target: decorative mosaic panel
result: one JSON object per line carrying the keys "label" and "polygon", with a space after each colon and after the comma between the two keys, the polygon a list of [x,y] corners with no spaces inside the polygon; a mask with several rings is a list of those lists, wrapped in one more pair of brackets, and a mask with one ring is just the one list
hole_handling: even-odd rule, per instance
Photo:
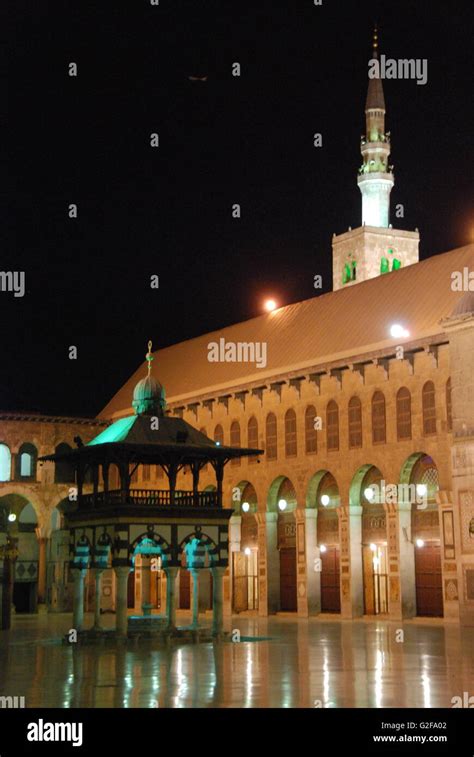
{"label": "decorative mosaic panel", "polygon": [[459,499],[461,523],[462,543],[463,553],[474,553],[474,491],[463,491],[459,493]]}

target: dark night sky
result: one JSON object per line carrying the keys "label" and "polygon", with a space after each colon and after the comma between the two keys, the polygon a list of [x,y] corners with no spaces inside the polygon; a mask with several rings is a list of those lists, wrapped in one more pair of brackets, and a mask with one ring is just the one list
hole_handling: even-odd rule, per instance
{"label": "dark night sky", "polygon": [[[373,20],[378,18],[382,53],[394,58],[428,58],[428,85],[407,81],[385,81],[387,128],[391,131],[396,180],[391,202],[405,204],[405,219],[394,226],[420,230],[422,258],[472,241],[474,226],[473,191],[472,2],[325,0],[320,8],[308,0],[236,2],[161,0],[159,7],[151,7],[148,0],[34,3],[16,0],[7,25],[9,44],[6,151],[7,157],[3,227],[6,233],[0,270],[25,270],[27,291],[23,298],[0,292],[2,332],[0,370],[0,409],[88,415],[97,413],[143,359],[149,337],[157,348],[257,315],[266,293],[285,304],[314,296],[313,276],[322,273],[325,292],[331,289],[331,235],[360,225],[361,201],[356,182]],[[66,213],[70,202],[79,205],[79,218],[71,221]],[[237,201],[242,207],[242,219],[232,220],[230,206]],[[67,77],[68,62],[78,62],[78,79]],[[209,74],[207,83],[190,83],[189,74]],[[160,290],[151,290],[148,280],[153,273],[160,275]],[[148,146],[151,131],[160,134],[159,150]],[[323,148],[313,148],[313,132],[323,133]],[[230,75],[234,60],[243,66],[240,79]],[[78,346],[78,361],[68,360],[68,345]]]}

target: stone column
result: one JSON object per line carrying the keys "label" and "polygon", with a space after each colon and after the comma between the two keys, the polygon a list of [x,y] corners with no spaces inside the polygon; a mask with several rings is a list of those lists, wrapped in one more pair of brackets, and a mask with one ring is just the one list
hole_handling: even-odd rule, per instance
{"label": "stone column", "polygon": [[410,502],[398,502],[400,503],[385,506],[387,514],[388,566],[388,577],[389,583],[388,590],[389,612],[391,617],[398,619],[415,617],[416,611],[415,555],[412,533],[411,522],[411,510],[412,506]]}
{"label": "stone column", "polygon": [[199,611],[199,569],[191,568],[190,571],[192,579],[192,592],[191,599],[192,617],[192,621],[191,625],[193,629],[198,627]]}
{"label": "stone column", "polygon": [[305,513],[305,539],[306,561],[306,580],[308,611],[309,615],[321,613],[321,564],[319,547],[317,541],[317,520],[318,512],[317,508],[306,508]]}
{"label": "stone column", "polygon": [[460,601],[458,587],[457,567],[455,556],[462,549],[459,540],[459,514],[453,506],[452,491],[441,490],[437,494],[439,521],[442,573],[444,592],[444,618],[459,621],[460,613]]}
{"label": "stone column", "polygon": [[230,604],[233,611],[234,605],[234,599],[233,595],[234,589],[234,561],[233,554],[240,551],[241,537],[241,527],[242,517],[233,515],[229,521],[229,571],[230,593]]}
{"label": "stone column", "polygon": [[39,550],[38,569],[38,605],[43,605],[44,609],[45,609],[47,589],[46,588],[47,564],[47,548],[48,538],[43,536],[39,536],[38,539]]}
{"label": "stone column", "polygon": [[362,616],[364,609],[363,584],[362,549],[362,506],[347,506],[340,507],[340,552],[341,598],[341,616],[348,618]]}
{"label": "stone column", "polygon": [[151,563],[150,558],[142,556],[141,565],[141,608],[143,613],[143,604],[150,604],[151,588]]}
{"label": "stone column", "polygon": [[278,513],[266,513],[256,514],[258,529],[258,547],[259,615],[266,617],[270,613],[278,612],[280,597],[280,574],[279,553],[277,547],[277,535]]}
{"label": "stone column", "polygon": [[178,573],[178,567],[166,567],[164,570],[166,577],[166,616],[168,629],[174,629],[176,626],[176,580]]}
{"label": "stone column", "polygon": [[84,585],[87,569],[75,568],[73,569],[74,583],[73,608],[73,628],[77,631],[81,631],[83,628],[84,614]]}
{"label": "stone column", "polygon": [[297,612],[300,617],[308,617],[309,612],[308,607],[307,578],[307,564],[306,543],[305,530],[306,514],[304,509],[296,509],[294,512],[296,532],[296,580],[297,602]]}
{"label": "stone column", "polygon": [[94,630],[102,630],[101,620],[101,616],[100,612],[101,608],[101,582],[102,574],[104,570],[103,568],[92,568],[95,580],[95,599],[94,622]]}
{"label": "stone column", "polygon": [[213,614],[212,635],[217,637],[221,635],[223,630],[223,581],[226,570],[226,567],[213,567],[211,571],[213,579]]}
{"label": "stone column", "polygon": [[116,632],[118,636],[127,636],[128,624],[127,599],[128,578],[130,571],[130,567],[127,566],[114,567],[116,578]]}

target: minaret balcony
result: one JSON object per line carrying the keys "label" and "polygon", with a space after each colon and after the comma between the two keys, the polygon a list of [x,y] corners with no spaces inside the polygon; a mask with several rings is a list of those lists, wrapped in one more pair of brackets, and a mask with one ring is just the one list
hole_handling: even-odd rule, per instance
{"label": "minaret balcony", "polygon": [[130,506],[157,508],[194,508],[198,509],[205,508],[219,508],[218,491],[192,491],[176,490],[172,492],[168,490],[138,489],[119,490],[101,491],[94,493],[84,494],[79,497],[79,507],[95,509],[110,508],[118,508]]}
{"label": "minaret balcony", "polygon": [[390,141],[385,142],[377,141],[372,141],[368,142],[361,142],[361,155],[370,154],[377,154],[390,155]]}
{"label": "minaret balcony", "polygon": [[394,175],[393,170],[390,170],[386,172],[374,171],[368,171],[364,173],[360,173],[357,178],[358,185],[364,184],[365,182],[369,182],[378,181],[382,183],[386,183],[392,185],[394,184]]}

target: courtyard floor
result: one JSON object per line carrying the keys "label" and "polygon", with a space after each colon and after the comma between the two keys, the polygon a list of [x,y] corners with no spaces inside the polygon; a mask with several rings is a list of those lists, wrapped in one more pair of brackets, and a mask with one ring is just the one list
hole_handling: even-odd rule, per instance
{"label": "courtyard floor", "polygon": [[[452,707],[452,697],[474,694],[474,634],[472,629],[441,621],[415,620],[402,623],[376,619],[343,621],[335,617],[303,619],[281,615],[266,619],[240,615],[232,618],[231,628],[240,632],[242,641],[195,645],[173,643],[166,647],[152,641],[130,642],[126,645],[63,645],[60,638],[71,626],[71,614],[14,616],[12,630],[0,632],[0,696],[25,696],[26,707],[348,707]],[[187,624],[189,616],[178,614],[178,624]],[[85,628],[92,625],[93,616],[86,616]],[[114,617],[104,616],[105,624],[113,624]],[[203,620],[210,625],[210,615]]]}

